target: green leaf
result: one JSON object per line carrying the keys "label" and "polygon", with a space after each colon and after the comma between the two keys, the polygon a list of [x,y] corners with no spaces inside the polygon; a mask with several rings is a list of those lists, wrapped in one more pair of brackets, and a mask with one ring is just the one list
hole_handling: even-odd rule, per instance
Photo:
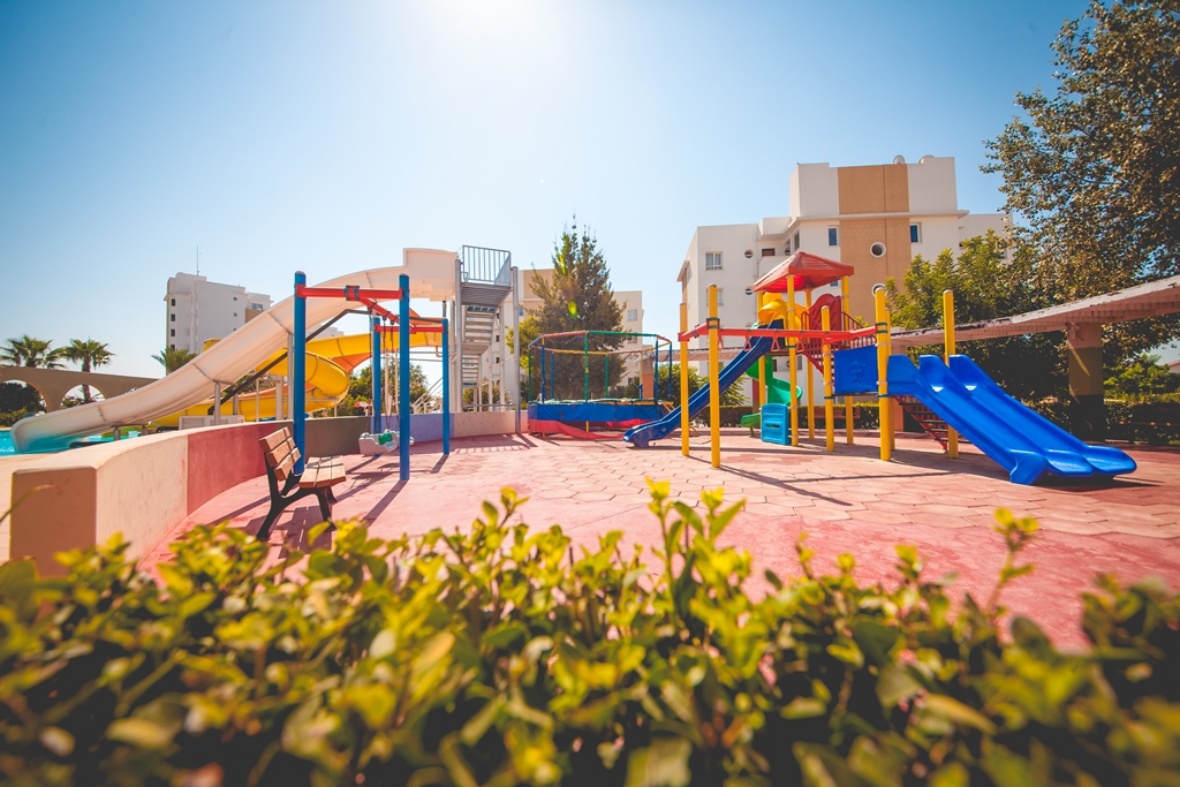
{"label": "green leaf", "polygon": [[37,613],[37,605],[35,599],[35,589],[37,581],[37,571],[33,559],[19,559],[0,564],[0,603],[15,610],[20,620],[27,624],[33,621]]}
{"label": "green leaf", "polygon": [[818,717],[825,714],[828,709],[827,703],[815,697],[797,697],[781,710],[782,717],[788,719],[798,719]]}
{"label": "green leaf", "polygon": [[995,735],[997,731],[994,723],[981,713],[971,708],[950,696],[938,694],[929,694],[924,699],[924,707],[926,711],[957,724],[974,728],[989,735]]}
{"label": "green leaf", "polygon": [[106,737],[110,740],[126,743],[145,749],[158,750],[168,747],[172,742],[176,733],[179,729],[179,725],[169,725],[137,717],[133,717],[114,720],[107,728]]}
{"label": "green leaf", "polygon": [[693,779],[688,764],[692,749],[690,742],[681,738],[656,737],[651,746],[635,750],[628,758],[625,787],[687,787]]}
{"label": "green leaf", "polygon": [[902,640],[902,634],[896,629],[888,627],[874,620],[860,620],[852,625],[852,636],[862,651],[875,665],[882,665],[892,662],[893,652]]}
{"label": "green leaf", "polygon": [[970,783],[970,775],[965,766],[958,762],[952,762],[931,773],[928,782],[928,787],[968,787]]}
{"label": "green leaf", "polygon": [[890,709],[897,706],[901,701],[910,699],[916,695],[922,690],[922,686],[913,678],[908,669],[900,665],[892,665],[882,669],[876,685],[876,694],[883,708]]}

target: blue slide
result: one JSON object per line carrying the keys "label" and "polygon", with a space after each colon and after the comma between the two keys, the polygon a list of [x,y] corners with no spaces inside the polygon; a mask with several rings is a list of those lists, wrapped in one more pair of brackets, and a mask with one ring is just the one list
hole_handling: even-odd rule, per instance
{"label": "blue slide", "polygon": [[[719,371],[719,388],[723,391],[739,379],[753,364],[770,350],[775,340],[770,337],[755,337],[746,348]],[[661,439],[680,427],[681,411],[679,406],[660,419],[634,427],[626,432],[623,439],[639,448],[646,448],[652,440]],[[707,405],[710,397],[710,387],[707,383],[691,395],[688,401],[688,410],[690,419]]]}
{"label": "blue slide", "polygon": [[1033,484],[1045,471],[1064,476],[1111,476],[1136,470],[1135,461],[1115,447],[1088,445],[1041,416],[1004,392],[986,373],[967,356],[951,355],[949,366],[936,356],[921,356],[917,367],[906,356],[894,355],[888,361],[889,394],[914,396],[1007,471],[1013,484]]}

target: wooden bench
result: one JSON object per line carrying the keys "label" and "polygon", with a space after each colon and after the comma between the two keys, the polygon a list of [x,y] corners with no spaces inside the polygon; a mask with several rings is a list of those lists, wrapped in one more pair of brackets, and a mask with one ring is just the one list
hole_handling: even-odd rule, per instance
{"label": "wooden bench", "polygon": [[289,428],[285,427],[264,437],[260,441],[264,456],[270,493],[270,509],[256,536],[259,540],[267,539],[270,528],[281,512],[291,504],[302,498],[313,495],[317,498],[324,521],[330,521],[332,513],[331,506],[336,500],[331,487],[347,480],[341,457],[326,457],[305,461],[305,468],[302,474],[295,473],[295,467],[301,455],[294,441]]}

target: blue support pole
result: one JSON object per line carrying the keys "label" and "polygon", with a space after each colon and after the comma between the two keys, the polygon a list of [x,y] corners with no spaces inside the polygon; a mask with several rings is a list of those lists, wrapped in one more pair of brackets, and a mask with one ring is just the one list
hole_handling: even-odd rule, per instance
{"label": "blue support pole", "polygon": [[289,396],[291,404],[293,425],[292,433],[295,444],[299,451],[300,457],[294,468],[294,472],[298,474],[304,471],[305,441],[305,430],[306,426],[304,418],[305,402],[306,354],[306,298],[299,293],[299,288],[307,285],[305,272],[297,271],[294,278],[296,291],[294,303],[294,357],[290,359],[291,377]]}
{"label": "blue support pole", "polygon": [[448,320],[443,318],[442,323],[442,408],[443,422],[442,429],[443,455],[449,455],[450,451],[451,425],[450,387],[449,328]]}
{"label": "blue support pole", "polygon": [[371,344],[372,400],[371,433],[375,435],[383,431],[382,417],[383,411],[382,368],[381,363],[382,347],[381,318],[377,315],[371,315],[371,322],[372,340]]}
{"label": "blue support pole", "polygon": [[410,308],[409,277],[403,273],[399,278],[399,288],[401,296],[399,304],[399,420],[399,478],[404,481],[409,479],[410,469],[411,408],[410,395]]}

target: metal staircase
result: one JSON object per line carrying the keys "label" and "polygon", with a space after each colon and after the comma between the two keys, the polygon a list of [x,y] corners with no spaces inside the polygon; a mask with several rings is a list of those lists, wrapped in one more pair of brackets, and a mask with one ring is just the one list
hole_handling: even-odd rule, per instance
{"label": "metal staircase", "polygon": [[[922,429],[940,444],[945,451],[948,446],[948,433],[950,428],[948,424],[916,398],[908,395],[895,396],[904,412],[920,425]],[[960,434],[959,439],[960,444],[968,443]]]}
{"label": "metal staircase", "polygon": [[[464,245],[459,254],[461,278],[456,310],[459,321],[459,369],[463,390],[478,389],[485,383],[494,383],[505,389],[504,373],[507,353],[504,340],[505,327],[511,327],[512,285],[511,253],[506,251]],[[498,370],[500,379],[494,379]]]}

